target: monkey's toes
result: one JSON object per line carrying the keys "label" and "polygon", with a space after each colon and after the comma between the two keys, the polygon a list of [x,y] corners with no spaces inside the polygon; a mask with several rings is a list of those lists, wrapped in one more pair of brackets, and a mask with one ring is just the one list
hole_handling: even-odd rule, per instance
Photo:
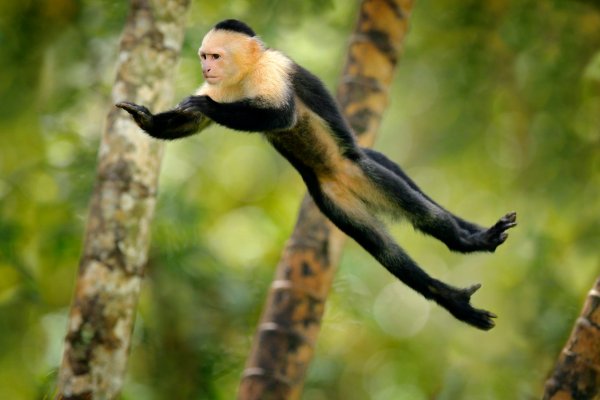
{"label": "monkey's toes", "polygon": [[517,225],[517,213],[513,211],[513,212],[508,213],[499,220],[496,225],[501,224],[504,228],[504,230],[509,229]]}
{"label": "monkey's toes", "polygon": [[470,303],[470,298],[475,292],[481,288],[481,284],[475,284],[462,290],[463,300],[458,302],[454,311],[451,311],[457,318],[471,325],[483,330],[489,330],[495,326],[493,319],[497,317],[496,315],[488,311],[474,308]]}
{"label": "monkey's toes", "polygon": [[516,218],[516,212],[512,212],[505,215],[501,218],[490,228],[485,232],[486,241],[488,245],[488,250],[492,252],[500,245],[505,242],[508,237],[506,230],[513,228],[517,225]]}
{"label": "monkey's toes", "polygon": [[495,326],[493,319],[496,315],[488,311],[474,308],[470,303],[470,298],[477,290],[481,288],[481,284],[475,284],[465,288],[446,287],[447,291],[439,291],[441,297],[436,300],[441,306],[445,308],[456,318],[479,329],[488,330]]}
{"label": "monkey's toes", "polygon": [[481,309],[477,309],[473,307],[467,303],[458,308],[451,310],[449,310],[452,315],[459,320],[481,330],[488,330],[492,329],[496,325],[493,319],[498,317],[496,315],[486,310]]}
{"label": "monkey's toes", "polygon": [[517,215],[516,212],[510,212],[499,219],[497,223],[491,228],[490,227],[490,231],[494,231],[500,233],[505,231],[516,226],[517,225],[516,218]]}
{"label": "monkey's toes", "polygon": [[490,312],[485,310],[472,308],[468,321],[468,319],[462,320],[477,328],[483,330],[489,330],[495,327],[495,323],[493,319],[498,317],[496,315]]}
{"label": "monkey's toes", "polygon": [[467,296],[467,300],[469,300],[472,295],[478,290],[480,289],[482,285],[479,283],[477,284],[471,285],[470,287],[463,289],[463,293]]}

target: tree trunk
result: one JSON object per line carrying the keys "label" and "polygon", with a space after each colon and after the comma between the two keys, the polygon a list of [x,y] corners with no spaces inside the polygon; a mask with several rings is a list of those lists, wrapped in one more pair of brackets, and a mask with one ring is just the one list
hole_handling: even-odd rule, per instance
{"label": "tree trunk", "polygon": [[[112,107],[108,115],[100,147],[96,182],[91,202],[76,288],[70,312],[62,363],[60,368],[57,399],[113,399],[119,393],[124,377],[137,302],[147,257],[150,228],[156,197],[158,176],[163,145],[141,133],[129,115]],[[112,103],[128,100],[160,109],[167,108],[172,98],[172,78],[183,40],[185,16],[190,0],[132,0],[129,16],[121,39],[117,77],[112,93]]]}
{"label": "tree trunk", "polygon": [[600,278],[598,278],[588,295],[579,318],[576,322],[571,335],[561,353],[551,377],[546,382],[544,400],[581,400],[596,399],[600,391]]}
{"label": "tree trunk", "polygon": [[[258,399],[299,399],[307,369],[313,355],[325,304],[334,276],[345,237],[322,215],[308,195],[301,206],[297,223],[282,255],[254,340],[254,344],[241,381],[238,397],[243,400]],[[363,146],[372,145],[383,113],[388,103],[388,90],[408,26],[408,17],[412,8],[413,0],[362,0],[359,17],[348,49],[346,62],[337,96],[342,109]]]}

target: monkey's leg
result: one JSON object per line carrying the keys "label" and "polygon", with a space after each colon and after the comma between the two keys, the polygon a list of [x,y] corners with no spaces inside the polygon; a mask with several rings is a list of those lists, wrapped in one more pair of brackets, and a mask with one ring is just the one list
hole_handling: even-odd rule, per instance
{"label": "monkey's leg", "polygon": [[[401,167],[381,153],[368,148],[362,148],[368,157],[393,173],[399,178],[403,180],[414,190],[418,192],[427,200],[440,208],[443,208],[426,194],[419,187],[401,168]],[[449,212],[448,212],[455,220],[459,226],[468,232],[473,233],[481,232],[484,228],[476,224],[467,221]]]}
{"label": "monkey's leg", "polygon": [[[463,252],[482,251],[493,251],[506,240],[508,235],[505,231],[516,226],[516,213],[512,212],[505,215],[501,218],[490,228],[485,228],[465,220],[449,212],[424,193],[404,172],[399,166],[380,153],[370,149],[363,149],[369,159],[393,174],[397,179],[388,179],[381,177],[376,180],[395,199],[402,198],[408,201],[410,208],[416,211],[411,219],[416,228],[442,241],[452,250]],[[375,175],[384,175],[376,168],[371,167],[367,170],[374,170]],[[405,184],[399,184],[398,179]],[[421,207],[417,206],[421,203]]]}
{"label": "monkey's leg", "polygon": [[141,128],[151,136],[156,138],[170,140],[189,136],[195,133],[201,128],[205,127],[211,122],[203,114],[198,111],[189,109],[183,110],[178,108],[158,114],[152,114],[146,107],[129,102],[122,102],[115,105],[131,114],[137,124]]}
{"label": "monkey's leg", "polygon": [[491,329],[494,325],[493,319],[495,315],[485,310],[473,308],[470,303],[470,297],[481,285],[474,285],[463,289],[454,287],[431,277],[414,262],[394,241],[379,221],[369,213],[364,204],[358,199],[354,198],[350,199],[333,194],[337,191],[312,187],[310,192],[321,210],[334,224],[351,237],[366,250],[390,272],[401,281],[427,298],[433,300],[446,309],[456,318],[483,330]]}

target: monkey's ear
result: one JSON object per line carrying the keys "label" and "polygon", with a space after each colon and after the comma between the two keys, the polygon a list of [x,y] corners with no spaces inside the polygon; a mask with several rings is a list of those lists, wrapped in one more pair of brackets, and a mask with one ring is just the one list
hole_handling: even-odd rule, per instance
{"label": "monkey's ear", "polygon": [[116,107],[123,109],[133,116],[133,118],[140,128],[148,132],[152,130],[153,124],[153,116],[151,112],[144,106],[139,105],[131,102],[121,102],[116,104]]}

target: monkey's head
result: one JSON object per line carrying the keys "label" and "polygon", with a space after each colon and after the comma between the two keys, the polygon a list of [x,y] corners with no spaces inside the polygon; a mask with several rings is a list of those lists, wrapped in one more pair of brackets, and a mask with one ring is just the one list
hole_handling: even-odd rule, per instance
{"label": "monkey's head", "polygon": [[265,50],[263,43],[249,26],[238,20],[229,19],[220,22],[213,27],[204,37],[198,52],[202,65],[203,76],[209,85],[228,86],[238,84],[252,68]]}

